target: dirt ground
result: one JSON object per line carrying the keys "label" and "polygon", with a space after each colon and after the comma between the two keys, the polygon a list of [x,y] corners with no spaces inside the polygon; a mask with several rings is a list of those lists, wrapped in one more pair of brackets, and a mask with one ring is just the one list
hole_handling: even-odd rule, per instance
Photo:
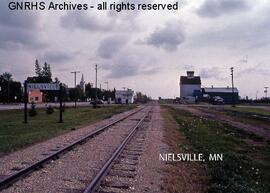
{"label": "dirt ground", "polygon": [[266,140],[270,140],[270,127],[264,126],[264,127],[247,123],[244,123],[240,121],[237,117],[233,117],[228,115],[226,115],[218,111],[212,110],[214,109],[209,109],[206,107],[202,109],[202,107],[198,108],[191,106],[173,105],[173,107],[177,108],[182,109],[191,113],[195,115],[196,116],[214,120],[222,122],[237,128],[242,129],[248,132],[253,133],[265,139]]}
{"label": "dirt ground", "polygon": [[[163,173],[162,184],[162,188],[164,192],[177,193],[199,193],[206,192],[206,185],[208,179],[206,175],[206,166],[203,165],[197,162],[169,162],[164,164],[162,169]],[[184,135],[178,130],[178,125],[165,109],[161,109],[160,112],[161,116],[160,117],[160,124],[163,128],[163,141],[168,147],[168,152],[177,153],[192,153],[185,150],[185,147],[188,146],[188,142]]]}

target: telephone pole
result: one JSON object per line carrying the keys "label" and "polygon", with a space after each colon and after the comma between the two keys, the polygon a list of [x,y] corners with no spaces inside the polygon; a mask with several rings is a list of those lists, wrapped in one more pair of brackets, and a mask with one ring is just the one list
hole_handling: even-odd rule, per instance
{"label": "telephone pole", "polygon": [[265,91],[264,89],[265,95],[266,100],[268,96],[268,94],[267,96],[268,90],[269,87],[264,87]]}
{"label": "telephone pole", "polygon": [[231,69],[231,74],[232,88],[232,107],[235,107],[235,100],[234,97],[235,99],[234,94],[234,76],[233,78],[234,67],[229,68]]}
{"label": "telephone pole", "polygon": [[74,71],[70,73],[74,74],[74,81],[75,85],[74,89],[75,93],[75,109],[77,106],[77,98],[76,85],[76,79],[77,73],[80,73],[80,71]]}

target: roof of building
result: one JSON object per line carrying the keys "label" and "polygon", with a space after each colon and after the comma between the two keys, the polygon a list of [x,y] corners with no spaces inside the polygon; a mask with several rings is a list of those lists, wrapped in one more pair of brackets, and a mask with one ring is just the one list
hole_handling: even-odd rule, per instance
{"label": "roof of building", "polygon": [[180,84],[187,84],[196,85],[196,84],[200,85],[201,83],[201,81],[200,76],[189,77],[185,76],[181,76],[180,79]]}
{"label": "roof of building", "polygon": [[116,94],[123,94],[132,93],[133,95],[134,91],[130,89],[127,90],[116,90]]}
{"label": "roof of building", "polygon": [[[205,93],[232,93],[232,88],[230,87],[212,87],[208,88],[204,88]],[[234,88],[234,92],[237,93],[239,92],[237,88]]]}

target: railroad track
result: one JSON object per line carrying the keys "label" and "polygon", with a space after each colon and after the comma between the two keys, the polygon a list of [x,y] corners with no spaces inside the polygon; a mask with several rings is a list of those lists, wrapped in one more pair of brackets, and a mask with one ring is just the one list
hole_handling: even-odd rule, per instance
{"label": "railroad track", "polygon": [[[129,189],[130,189],[130,185],[128,183],[129,180],[135,177],[136,173],[134,166],[138,164],[138,157],[142,154],[143,142],[145,138],[145,130],[141,129],[139,133],[138,130],[149,115],[151,111],[150,109],[130,131],[129,133],[121,143],[116,149],[112,155],[100,170],[84,191],[83,193],[96,193],[94,192],[107,193],[116,191],[119,192],[124,192]],[[126,182],[119,182],[119,177],[123,178],[127,178]],[[116,176],[116,179],[106,181],[106,179],[112,176]],[[125,167],[120,167],[111,168],[116,164],[121,165]],[[137,136],[134,140],[134,134],[137,134]],[[127,148],[128,144],[131,147]],[[131,140],[133,140],[131,144]]]}
{"label": "railroad track", "polygon": [[[102,127],[101,127],[85,136],[80,139],[75,141],[64,147],[51,154],[40,160],[8,176],[0,181],[0,190],[2,190],[10,186],[17,181],[27,176],[40,168],[42,168],[45,164],[49,164],[52,160],[56,160],[57,159],[64,154],[74,149],[76,146],[81,145],[85,143],[96,136],[107,130],[111,127],[138,113],[144,109],[146,108],[144,107],[141,108],[127,115],[126,116],[116,120]],[[145,115],[132,130],[136,131],[136,130],[142,123],[146,116],[147,115]]]}

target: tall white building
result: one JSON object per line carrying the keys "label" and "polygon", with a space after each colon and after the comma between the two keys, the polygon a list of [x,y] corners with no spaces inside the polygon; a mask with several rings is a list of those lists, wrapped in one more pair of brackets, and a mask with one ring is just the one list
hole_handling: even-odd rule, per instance
{"label": "tall white building", "polygon": [[187,71],[187,76],[181,76],[180,79],[180,98],[183,99],[190,99],[194,98],[195,101],[195,92],[200,92],[201,90],[201,81],[200,76],[194,76],[194,71]]}

